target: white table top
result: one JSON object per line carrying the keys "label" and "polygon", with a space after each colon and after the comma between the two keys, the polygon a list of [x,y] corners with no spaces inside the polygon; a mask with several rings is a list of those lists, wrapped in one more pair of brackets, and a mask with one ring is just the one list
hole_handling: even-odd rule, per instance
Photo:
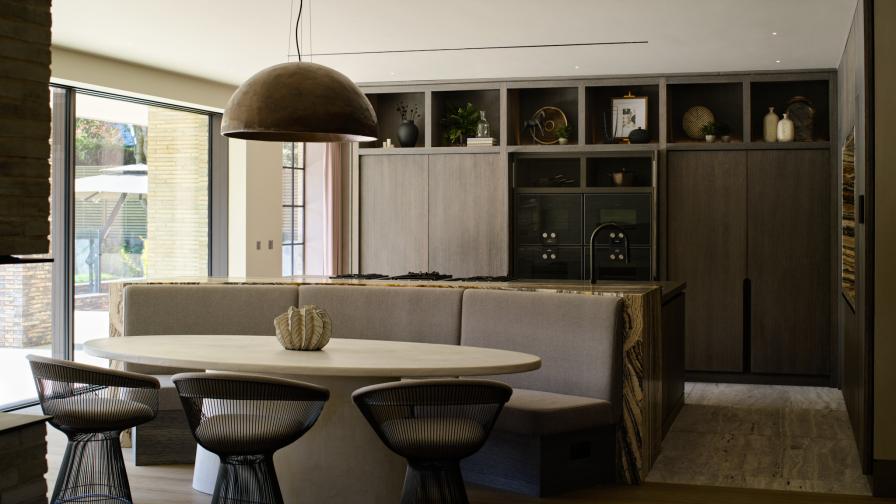
{"label": "white table top", "polygon": [[368,377],[423,377],[474,376],[517,373],[539,369],[542,359],[533,355],[505,350],[453,345],[333,338],[322,351],[286,351],[273,336],[217,335],[163,335],[107,338],[87,341],[84,346],[87,353],[94,356],[140,364],[186,368],[253,373],[269,373],[320,376]]}

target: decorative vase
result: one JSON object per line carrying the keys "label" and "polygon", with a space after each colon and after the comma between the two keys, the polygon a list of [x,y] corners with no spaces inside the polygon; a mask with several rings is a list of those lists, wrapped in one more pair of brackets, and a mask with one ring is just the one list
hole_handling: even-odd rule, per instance
{"label": "decorative vase", "polygon": [[764,116],[763,125],[763,134],[765,142],[772,143],[777,141],[777,131],[779,118],[774,111],[774,107],[769,107],[769,112]]}
{"label": "decorative vase", "polygon": [[731,136],[729,135],[722,135],[721,137],[721,141],[725,143],[729,143],[731,140]]}
{"label": "decorative vase", "polygon": [[645,129],[639,126],[638,128],[630,132],[628,138],[631,144],[644,144],[649,143],[650,139],[649,132]]}
{"label": "decorative vase", "polygon": [[814,119],[816,114],[816,110],[812,103],[808,98],[801,96],[795,96],[789,100],[786,110],[788,117],[794,123],[794,141],[803,142],[809,142],[814,140]]}
{"label": "decorative vase", "polygon": [[305,305],[299,308],[290,307],[287,312],[276,317],[274,321],[276,338],[286,350],[296,350],[309,351],[322,349],[329,341],[331,334],[331,319],[325,310],[314,305]]}
{"label": "decorative vase", "polygon": [[419,131],[417,127],[412,120],[403,120],[398,129],[398,136],[400,147],[414,147],[417,142]]}
{"label": "decorative vase", "polygon": [[705,140],[707,143],[711,143],[715,141],[715,135],[705,135]]}
{"label": "decorative vase", "polygon": [[480,110],[480,118],[477,124],[476,137],[479,138],[491,138],[490,125],[486,118],[486,113],[484,110]]}
{"label": "decorative vase", "polygon": [[788,114],[784,113],[782,119],[777,124],[777,142],[792,142],[794,139],[794,126],[793,121],[788,118]]}
{"label": "decorative vase", "polygon": [[568,144],[568,138],[563,137],[559,137],[558,139],[558,143],[561,145],[565,145]]}

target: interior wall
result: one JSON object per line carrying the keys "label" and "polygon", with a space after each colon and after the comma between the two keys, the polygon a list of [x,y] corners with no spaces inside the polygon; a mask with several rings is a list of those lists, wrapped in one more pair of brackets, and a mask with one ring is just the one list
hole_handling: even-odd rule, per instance
{"label": "interior wall", "polygon": [[214,111],[222,111],[236,87],[232,85],[203,79],[83,52],[52,45],[51,79],[54,82],[116,93],[122,93],[137,97]]}
{"label": "interior wall", "polygon": [[877,0],[874,4],[874,194],[880,196],[874,198],[874,365],[874,460],[896,461],[896,402],[892,397],[896,381],[896,312],[893,308],[896,304],[896,222],[896,198],[891,197],[896,191],[896,142],[896,95],[893,91],[896,85],[896,34],[891,25],[896,18],[896,2],[889,0]]}
{"label": "interior wall", "polygon": [[[871,448],[870,444],[871,428],[867,399],[871,384],[867,372],[869,362],[864,333],[864,324],[859,322],[864,314],[865,292],[861,287],[865,284],[865,265],[861,258],[865,249],[864,228],[860,225],[856,225],[857,286],[855,307],[847,302],[841,292],[839,268],[842,260],[838,227],[837,236],[836,259],[838,272],[834,285],[838,302],[840,362],[842,389],[865,473],[871,471]],[[856,150],[854,158],[856,175],[856,193],[860,194],[866,180],[865,172],[866,142],[865,79],[864,2],[859,0],[838,70],[838,104],[839,134],[836,152],[838,157],[837,186],[834,194],[841,194],[842,168],[839,158],[849,134],[854,133]],[[837,213],[838,221],[843,218],[838,196]]]}

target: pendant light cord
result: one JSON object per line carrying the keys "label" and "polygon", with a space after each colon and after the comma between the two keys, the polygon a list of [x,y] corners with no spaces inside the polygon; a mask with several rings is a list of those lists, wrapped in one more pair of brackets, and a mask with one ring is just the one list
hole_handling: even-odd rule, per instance
{"label": "pendant light cord", "polygon": [[295,41],[298,58],[298,61],[301,62],[302,60],[299,37],[299,29],[301,21],[302,12],[303,6],[303,0],[299,0],[299,5],[296,25],[295,30]]}

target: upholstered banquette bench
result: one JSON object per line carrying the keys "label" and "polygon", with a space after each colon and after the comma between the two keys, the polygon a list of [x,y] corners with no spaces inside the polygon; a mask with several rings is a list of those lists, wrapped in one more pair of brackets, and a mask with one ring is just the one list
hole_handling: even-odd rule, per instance
{"label": "upholstered banquette bench", "polygon": [[[515,387],[484,450],[463,462],[464,477],[469,481],[534,495],[543,495],[612,480],[615,473],[615,432],[621,416],[622,372],[622,303],[619,297],[459,288],[331,285],[208,285],[146,284],[127,286],[123,292],[123,336],[171,334],[232,334],[273,335],[273,318],[293,305],[314,304],[329,311],[335,337],[406,341],[499,348],[535,354],[542,358],[542,368],[533,372],[496,378]],[[134,430],[133,439],[135,464],[190,463],[196,450],[169,375],[185,370],[126,363],[124,369],[151,374],[162,381],[159,418]]]}

